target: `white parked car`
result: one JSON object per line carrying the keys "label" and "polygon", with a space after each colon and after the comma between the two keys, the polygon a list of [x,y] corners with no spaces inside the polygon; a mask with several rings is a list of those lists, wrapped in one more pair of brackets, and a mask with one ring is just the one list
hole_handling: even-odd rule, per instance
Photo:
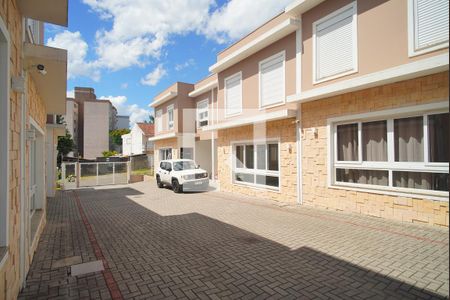
{"label": "white parked car", "polygon": [[175,193],[180,193],[184,191],[206,191],[209,186],[209,177],[207,172],[199,167],[193,160],[183,159],[179,159],[175,160],[165,160],[161,161],[156,173],[157,186],[162,189],[165,185],[171,186]]}

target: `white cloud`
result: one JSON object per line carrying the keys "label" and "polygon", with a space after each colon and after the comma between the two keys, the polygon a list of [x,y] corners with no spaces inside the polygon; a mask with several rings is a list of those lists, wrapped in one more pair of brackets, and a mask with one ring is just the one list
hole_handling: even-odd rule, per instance
{"label": "white cloud", "polygon": [[61,48],[68,50],[68,79],[72,79],[80,76],[84,76],[89,77],[95,81],[98,81],[100,78],[100,73],[97,67],[95,62],[90,62],[86,60],[87,55],[88,51],[88,45],[83,39],[80,32],[71,32],[66,30],[57,34],[52,38],[47,39],[47,45],[51,47]]}
{"label": "white cloud", "polygon": [[153,86],[157,85],[162,78],[167,75],[167,71],[163,66],[162,64],[159,64],[152,72],[148,73],[145,77],[141,79],[141,84],[144,85]]}
{"label": "white cloud", "polygon": [[201,30],[206,36],[220,43],[224,43],[236,40],[242,37],[258,27],[271,18],[277,13],[282,11],[292,0],[231,0],[223,6],[213,12],[210,16],[206,25]]}
{"label": "white cloud", "polygon": [[129,84],[127,83],[122,83],[121,85],[121,89],[127,89],[129,86]]}
{"label": "white cloud", "polygon": [[106,99],[111,101],[111,102],[116,108],[119,115],[123,115],[130,116],[130,121],[131,125],[132,125],[138,122],[142,122],[148,120],[151,111],[140,107],[136,104],[127,104],[128,100],[126,96],[103,96],[98,99]]}
{"label": "white cloud", "polygon": [[69,98],[75,98],[75,91],[73,90],[68,91],[66,93],[66,97]]}
{"label": "white cloud", "polygon": [[209,8],[215,0],[168,0],[164,1],[158,0],[82,0],[103,18],[109,18],[113,24],[111,30],[99,30],[96,35],[97,43],[96,52],[98,56],[98,61],[101,66],[113,70],[117,70],[132,66],[145,66],[150,59],[159,58],[163,47],[167,45],[171,35],[180,34],[196,31],[207,21]]}
{"label": "white cloud", "polygon": [[176,72],[177,71],[180,71],[186,68],[191,67],[195,65],[195,61],[194,59],[190,59],[185,62],[181,64],[177,64],[175,67]]}
{"label": "white cloud", "polygon": [[[96,81],[100,80],[102,70],[116,71],[135,66],[144,67],[161,59],[166,46],[171,43],[174,36],[195,33],[202,35],[219,43],[228,43],[238,39],[268,20],[283,9],[292,0],[229,0],[221,7],[217,7],[216,0],[82,0],[102,19],[107,19],[111,28],[99,28],[95,34],[95,45],[88,45],[79,32],[62,31],[55,34],[53,38],[48,38],[47,45],[69,50],[68,73],[69,79],[83,76],[88,77]],[[193,65],[192,61],[174,66],[177,71]],[[144,78],[145,84],[153,84],[151,78]],[[90,47],[95,57],[91,59],[88,58]]]}

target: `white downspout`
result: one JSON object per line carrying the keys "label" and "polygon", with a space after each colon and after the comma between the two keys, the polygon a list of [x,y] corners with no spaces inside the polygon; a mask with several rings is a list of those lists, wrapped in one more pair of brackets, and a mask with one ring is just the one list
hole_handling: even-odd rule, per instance
{"label": "white downspout", "polygon": [[[297,150],[297,202],[299,205],[303,205],[302,183],[303,185],[302,158],[302,107],[300,103],[297,106],[296,130]],[[302,54],[303,50],[302,31],[302,20],[300,15],[299,20],[299,28],[296,32],[296,94],[299,95],[302,91]]]}
{"label": "white downspout", "polygon": [[[214,131],[211,131],[211,160],[212,166],[211,164],[212,175],[211,173],[212,182],[215,183],[215,146]],[[212,119],[212,123],[214,126],[214,87],[211,91],[211,103]]]}

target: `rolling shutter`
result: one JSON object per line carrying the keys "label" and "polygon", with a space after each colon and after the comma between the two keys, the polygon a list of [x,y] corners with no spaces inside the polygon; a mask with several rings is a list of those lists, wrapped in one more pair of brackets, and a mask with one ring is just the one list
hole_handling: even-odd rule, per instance
{"label": "rolling shutter", "polygon": [[230,78],[226,79],[225,83],[226,91],[226,115],[233,115],[242,112],[242,89],[241,74],[238,74]]}
{"label": "rolling shutter", "polygon": [[284,84],[284,62],[285,56],[282,54],[264,62],[260,66],[260,85],[261,83],[260,91],[261,107],[273,105],[279,103],[284,102],[285,89]]}
{"label": "rolling shutter", "polygon": [[354,15],[356,11],[356,2],[342,12],[323,21],[315,25],[316,33],[316,80],[320,80],[355,69],[356,53],[354,53],[356,38],[354,28],[354,22],[356,22]]}
{"label": "rolling shutter", "polygon": [[449,0],[414,0],[415,20],[415,48],[417,50],[443,43],[448,41],[449,37]]}

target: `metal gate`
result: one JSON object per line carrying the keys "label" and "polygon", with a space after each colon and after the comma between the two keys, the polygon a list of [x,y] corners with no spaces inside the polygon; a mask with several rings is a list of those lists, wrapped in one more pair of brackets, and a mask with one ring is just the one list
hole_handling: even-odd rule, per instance
{"label": "metal gate", "polygon": [[130,167],[128,162],[98,162],[94,163],[63,163],[62,165],[61,180],[63,189],[73,189],[83,187],[101,186],[108,185],[126,184],[129,182],[130,172]]}

